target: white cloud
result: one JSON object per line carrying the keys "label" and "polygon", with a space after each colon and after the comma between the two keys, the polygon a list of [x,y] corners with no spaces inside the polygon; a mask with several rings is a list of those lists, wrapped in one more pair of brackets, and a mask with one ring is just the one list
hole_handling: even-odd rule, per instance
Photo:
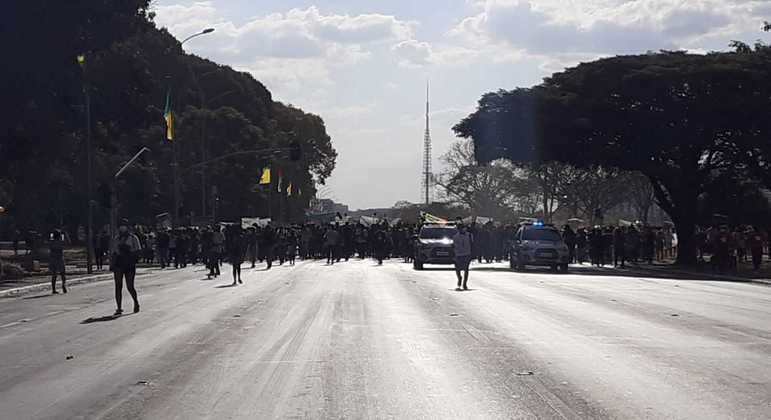
{"label": "white cloud", "polygon": [[[425,10],[435,8],[433,2],[390,1],[387,14],[376,2],[324,2],[324,8],[311,6],[312,1],[294,9],[276,0],[258,2],[219,0],[155,0],[156,21],[180,39],[213,25],[217,32],[184,44],[186,50],[253,74],[273,92],[275,98],[323,116],[340,156],[331,183],[339,199],[355,207],[387,206],[400,199],[417,200],[424,125],[425,78],[431,78],[432,90],[431,126],[437,171],[442,167],[439,157],[455,139],[451,127],[475,108],[478,99],[484,92],[532,85],[547,75],[602,56],[668,48],[685,48],[697,52],[726,48],[729,40],[771,39],[759,31],[763,18],[771,20],[771,0],[465,0],[451,0],[441,13],[426,15]],[[429,16],[418,23],[413,16]]]}
{"label": "white cloud", "polygon": [[428,65],[432,54],[430,43],[410,39],[410,40],[403,41],[393,46],[392,50],[399,61],[399,65],[406,67],[419,67]]}
{"label": "white cloud", "polygon": [[224,19],[212,1],[203,1],[187,5],[161,5],[154,7],[157,13],[156,22],[160,27],[165,27],[179,39],[210,26],[216,29],[214,33],[197,39],[184,47],[199,54],[250,72],[262,80],[271,88],[287,94],[291,91],[300,91],[303,85],[308,86],[330,85],[334,82],[329,76],[334,69],[355,64],[371,57],[373,47],[409,39],[413,36],[415,23],[401,20],[393,16],[378,14],[349,15],[345,14],[323,14],[314,5],[304,9],[295,8],[283,13],[274,13],[252,18],[241,24]]}
{"label": "white cloud", "polygon": [[589,0],[582,2],[569,2],[550,0],[489,0],[475,3],[479,12],[460,21],[449,34],[463,41],[480,45],[496,45],[503,48],[527,50],[531,54],[549,55],[558,54],[606,54],[641,53],[648,50],[671,49],[697,47],[699,38],[724,29],[734,24],[746,24],[755,3],[749,1],[727,2],[720,0],[638,0],[634,1],[612,0]]}

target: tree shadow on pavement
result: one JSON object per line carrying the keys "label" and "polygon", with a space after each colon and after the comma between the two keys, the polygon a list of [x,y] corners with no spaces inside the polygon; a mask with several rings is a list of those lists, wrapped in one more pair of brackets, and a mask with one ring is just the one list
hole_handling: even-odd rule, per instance
{"label": "tree shadow on pavement", "polygon": [[751,279],[741,279],[717,278],[715,273],[689,273],[678,271],[675,269],[669,270],[665,267],[649,268],[644,266],[627,266],[627,268],[578,266],[571,265],[567,273],[555,272],[547,268],[535,267],[531,268],[529,267],[524,271],[517,271],[513,269],[504,267],[480,267],[472,268],[471,271],[513,273],[541,276],[560,277],[568,275],[612,277],[644,278],[668,280],[716,281],[739,282],[751,282]]}

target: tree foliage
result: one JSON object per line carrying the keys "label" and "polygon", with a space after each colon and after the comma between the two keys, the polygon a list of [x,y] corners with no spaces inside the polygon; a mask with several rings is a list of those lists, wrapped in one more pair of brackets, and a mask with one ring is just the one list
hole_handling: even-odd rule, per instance
{"label": "tree foliage", "polygon": [[536,162],[558,161],[581,167],[599,166],[640,172],[650,180],[658,203],[676,223],[681,244],[678,261],[683,264],[695,263],[695,248],[692,242],[698,198],[712,186],[730,179],[758,178],[768,182],[768,139],[771,132],[768,116],[771,111],[771,55],[768,48],[759,48],[751,51],[697,55],[676,52],[614,57],[583,64],[553,75],[534,88],[484,95],[478,109],[455,127],[456,134],[474,140],[478,160],[483,161],[504,157],[513,161]]}
{"label": "tree foliage", "polygon": [[[143,146],[151,149],[119,180],[120,216],[151,223],[155,214],[172,210],[172,145],[164,139],[165,125],[162,116],[167,92],[171,92],[176,116],[176,138],[181,176],[182,204],[186,214],[202,214],[204,195],[212,205],[211,187],[218,188],[219,215],[226,220],[248,215],[286,214],[289,218],[301,218],[317,183],[327,179],[334,168],[336,153],[320,117],[274,101],[270,92],[250,75],[183,52],[178,41],[164,29],[157,29],[148,10],[148,0],[55,2],[34,0],[8,4],[8,19],[0,28],[6,60],[0,69],[4,98],[0,134],[0,183],[4,200],[3,204],[18,227],[44,229],[63,221],[71,228],[85,224],[86,194],[85,91],[90,95],[95,187],[110,183],[114,172]],[[293,140],[299,143],[304,154],[298,163],[281,156],[242,155],[191,170],[196,164],[231,152],[288,146]],[[285,175],[283,188],[291,182],[296,193],[290,198],[275,184],[261,188],[256,185],[262,165],[280,167]],[[97,207],[97,223],[106,222],[107,209]],[[85,55],[85,66],[80,66],[75,57]]]}

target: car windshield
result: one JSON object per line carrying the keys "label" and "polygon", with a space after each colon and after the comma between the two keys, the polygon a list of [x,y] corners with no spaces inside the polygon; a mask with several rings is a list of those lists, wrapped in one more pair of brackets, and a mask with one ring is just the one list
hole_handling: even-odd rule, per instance
{"label": "car windshield", "polygon": [[523,240],[542,241],[561,241],[562,239],[561,235],[556,231],[549,229],[526,229],[523,234]]}
{"label": "car windshield", "polygon": [[452,238],[457,232],[457,230],[453,228],[425,228],[421,230],[420,239],[439,239]]}

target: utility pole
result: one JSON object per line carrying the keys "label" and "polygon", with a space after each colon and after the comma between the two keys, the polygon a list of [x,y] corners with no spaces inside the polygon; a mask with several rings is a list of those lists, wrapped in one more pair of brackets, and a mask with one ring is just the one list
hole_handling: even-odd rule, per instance
{"label": "utility pole", "polygon": [[[172,154],[173,180],[174,211],[172,213],[172,224],[175,228],[179,222],[180,198],[180,189],[178,153],[178,147],[177,145],[178,139],[172,139]],[[180,47],[193,38],[211,33],[216,30],[213,28],[206,28],[199,32],[187,37],[180,43]],[[205,184],[205,179],[202,175],[202,184]],[[204,214],[205,212],[205,198],[203,198],[204,204]],[[205,197],[205,192],[203,194]]]}
{"label": "utility pole", "polygon": [[87,198],[88,202],[87,217],[87,263],[87,274],[93,273],[92,264],[94,252],[93,245],[93,156],[91,137],[91,111],[90,87],[86,65],[86,56],[82,54],[77,57],[78,62],[82,68],[83,78],[83,87],[85,103],[86,125],[87,172]]}

